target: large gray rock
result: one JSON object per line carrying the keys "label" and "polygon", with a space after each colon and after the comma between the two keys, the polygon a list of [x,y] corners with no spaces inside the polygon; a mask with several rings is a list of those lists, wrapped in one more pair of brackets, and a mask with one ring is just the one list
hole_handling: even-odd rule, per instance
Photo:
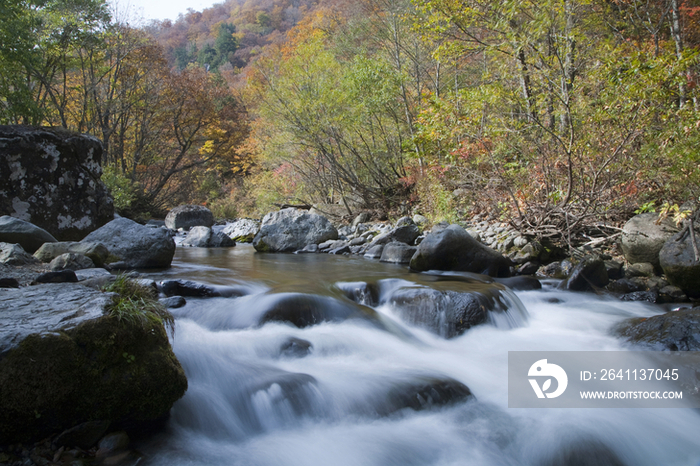
{"label": "large gray rock", "polygon": [[239,219],[234,222],[225,226],[222,232],[236,242],[247,243],[252,242],[255,236],[260,230],[260,223],[261,222],[249,219]]}
{"label": "large gray rock", "polygon": [[380,262],[383,262],[399,264],[408,264],[415,253],[417,248],[401,242],[392,242],[385,245],[380,258]]}
{"label": "large gray rock", "polygon": [[0,242],[20,244],[26,252],[33,253],[45,243],[56,242],[55,238],[45,230],[29,222],[5,215],[0,218]]}
{"label": "large gray rock", "polygon": [[462,271],[479,273],[496,277],[505,277],[510,276],[510,267],[514,263],[496,251],[481,244],[471,237],[461,226],[454,224],[444,228],[433,229],[420,244],[410,263],[411,270],[420,271],[436,270],[451,271]]}
{"label": "large gray rock", "polygon": [[700,351],[700,307],[694,309],[672,312],[647,318],[633,318],[622,323],[616,330],[618,334],[632,343],[657,351]]}
{"label": "large gray rock", "polygon": [[14,290],[3,290],[0,302],[0,444],[31,441],[94,419],[118,422],[138,422],[158,419],[167,414],[174,402],[184,394],[187,384],[184,372],[172,351],[165,328],[158,318],[120,319],[108,315],[107,308],[113,296],[78,284],[62,283],[33,286]]}
{"label": "large gray rock", "polygon": [[[700,297],[700,261],[696,260],[695,254],[690,235],[686,232],[685,234],[679,233],[670,238],[663,246],[659,254],[660,264],[670,284],[681,288],[689,297],[696,298]],[[700,251],[700,233],[696,229],[695,234],[696,245]]]}
{"label": "large gray rock", "polygon": [[[35,224],[60,240],[78,240],[113,218],[114,212],[113,202],[100,178],[102,173],[100,164],[103,150],[101,142],[96,138],[55,128],[43,128],[23,126],[0,126],[0,214],[6,214]],[[40,245],[33,248],[24,248],[29,252],[34,252]]]}
{"label": "large gray rock", "polygon": [[102,267],[109,256],[109,251],[106,246],[98,242],[57,242],[53,243],[46,243],[34,253],[34,257],[43,262],[50,262],[62,254],[71,253],[80,254],[89,257],[97,267]]}
{"label": "large gray rock", "polygon": [[130,269],[135,268],[160,268],[169,267],[175,252],[175,242],[166,229],[146,227],[126,218],[117,218],[87,236],[82,242],[100,242],[107,247],[111,255],[116,256],[119,260],[110,265],[114,268]]}
{"label": "large gray rock", "polygon": [[309,244],[318,244],[328,240],[334,240],[338,238],[338,233],[329,220],[324,217],[301,210],[290,208],[268,213],[263,220],[260,231],[253,241],[253,245],[258,252],[292,252],[302,249]]}
{"label": "large gray rock", "polygon": [[17,266],[22,265],[35,264],[39,262],[36,258],[24,251],[22,247],[18,244],[4,243],[0,241],[0,263],[4,264]]}
{"label": "large gray rock", "polygon": [[181,244],[182,246],[211,248],[212,247],[235,247],[235,242],[221,231],[214,231],[210,228],[202,226],[196,226],[191,229],[185,239]]}
{"label": "large gray rock", "polygon": [[675,225],[670,219],[666,219],[657,224],[659,214],[650,212],[637,215],[629,220],[623,227],[621,238],[621,246],[626,259],[630,264],[647,262],[659,267],[659,253],[666,241],[678,231]]}
{"label": "large gray rock", "polygon": [[165,219],[165,226],[170,229],[177,230],[181,228],[186,230],[196,226],[201,226],[210,227],[214,225],[214,218],[212,212],[206,207],[198,205],[181,205],[171,210],[167,215]]}

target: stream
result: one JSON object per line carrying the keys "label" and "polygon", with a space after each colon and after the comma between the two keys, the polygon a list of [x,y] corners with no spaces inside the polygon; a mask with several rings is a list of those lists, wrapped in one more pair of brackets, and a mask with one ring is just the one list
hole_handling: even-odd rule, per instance
{"label": "stream", "polygon": [[[490,313],[488,321],[448,340],[416,322],[408,323],[387,298],[398,287],[443,286],[489,288],[478,281],[436,281],[435,276],[408,273],[407,268],[354,256],[257,254],[249,244],[229,249],[178,248],[171,269],[149,275],[154,279],[184,279],[246,290],[243,297],[187,298],[187,306],[172,310],[177,320],[172,346],[189,379],[188,392],[174,405],[165,433],[139,447],[152,465],[326,466],[589,465],[698,465],[700,461],[700,412],[689,409],[508,409],[508,351],[618,351],[628,348],[609,331],[618,322],[630,317],[646,317],[661,313],[660,307],[586,294],[558,291],[552,282],[544,282],[542,291],[499,291],[497,298],[501,311]],[[261,318],[281,298],[302,296],[323,307],[340,306],[326,321],[300,328],[271,318],[261,325]],[[358,282],[379,283],[374,297],[356,295],[358,312],[347,315],[347,292]],[[442,399],[418,408],[409,400],[426,398],[430,386],[440,388]]]}

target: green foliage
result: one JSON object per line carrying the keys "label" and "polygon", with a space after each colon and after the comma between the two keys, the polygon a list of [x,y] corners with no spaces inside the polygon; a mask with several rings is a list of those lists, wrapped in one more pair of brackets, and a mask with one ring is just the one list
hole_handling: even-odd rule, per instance
{"label": "green foliage", "polygon": [[118,275],[115,281],[103,287],[102,291],[116,293],[112,302],[108,307],[108,313],[119,321],[123,321],[146,328],[152,325],[165,325],[170,331],[174,333],[174,318],[164,306],[158,302],[154,295],[154,291],[133,280],[125,275]]}
{"label": "green foliage", "polygon": [[239,212],[238,201],[231,197],[224,197],[210,202],[208,206],[212,213],[216,219],[234,219],[239,217]]}
{"label": "green foliage", "polygon": [[113,199],[115,209],[120,215],[129,210],[138,197],[138,186],[134,184],[131,180],[122,174],[119,170],[112,166],[105,166],[103,170],[102,178],[101,178]]}

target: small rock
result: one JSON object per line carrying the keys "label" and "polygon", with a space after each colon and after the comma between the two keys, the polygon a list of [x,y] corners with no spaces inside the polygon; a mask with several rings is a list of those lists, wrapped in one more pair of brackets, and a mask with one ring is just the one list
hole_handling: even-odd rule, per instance
{"label": "small rock", "polygon": [[622,295],[620,298],[623,301],[643,301],[653,303],[657,303],[659,295],[657,291],[652,290],[648,291],[638,291]]}
{"label": "small rock", "polygon": [[350,246],[359,246],[365,244],[367,241],[367,239],[363,237],[358,237],[349,242]]}
{"label": "small rock", "polygon": [[419,214],[415,214],[412,218],[413,222],[419,226],[424,226],[428,223],[428,219],[424,216]]}
{"label": "small rock", "polygon": [[637,281],[625,278],[620,279],[609,283],[606,287],[607,290],[614,293],[621,293],[625,294],[644,290],[645,287],[640,284]]}
{"label": "small rock", "polygon": [[171,296],[173,297],[159,298],[159,302],[167,308],[172,309],[180,308],[186,305],[186,301],[184,297],[180,296]]}
{"label": "small rock", "polygon": [[103,437],[99,442],[96,457],[99,458],[112,455],[113,453],[125,450],[129,447],[130,440],[127,434],[123,431],[111,433]]}
{"label": "small rock", "polygon": [[612,280],[617,280],[623,277],[622,266],[623,268],[623,263],[619,261],[611,260],[604,260],[609,279]]}
{"label": "small rock", "polygon": [[540,267],[539,262],[534,261],[530,261],[525,263],[516,269],[516,273],[519,275],[535,275]]}
{"label": "small rock", "polygon": [[13,244],[0,242],[0,263],[17,266],[34,264],[38,264],[40,262],[31,255],[24,251],[24,250],[20,244]]}
{"label": "small rock", "polygon": [[95,265],[90,258],[81,254],[71,253],[66,253],[58,256],[50,262],[49,267],[50,271],[73,270],[73,271],[77,270],[93,268]]}
{"label": "small rock", "polygon": [[351,250],[350,251],[350,246],[346,243],[345,242],[342,246],[332,249],[328,252],[328,254],[337,255],[350,254]]}
{"label": "small rock", "polygon": [[679,288],[671,285],[663,286],[659,291],[659,301],[665,303],[678,303],[687,302],[688,298],[686,294]]}
{"label": "small rock", "polygon": [[90,421],[78,425],[61,433],[53,442],[54,447],[78,447],[84,450],[87,450],[97,443],[105,434],[110,425],[110,421]]}
{"label": "small rock", "polygon": [[588,291],[598,287],[600,288],[606,286],[609,282],[606,267],[601,257],[596,255],[591,255],[585,257],[577,264],[569,277],[562,283],[560,287],[571,291]]}
{"label": "small rock", "polygon": [[373,245],[364,255],[364,257],[372,259],[377,259],[381,258],[385,245]]}
{"label": "small rock", "polygon": [[320,252],[320,250],[319,245],[315,244],[309,244],[304,247],[304,248],[294,253],[299,254],[312,253],[316,253]]}
{"label": "small rock", "polygon": [[78,282],[77,276],[74,271],[70,270],[65,270],[61,271],[56,271],[43,273],[36,277],[33,283],[71,283]]}
{"label": "small rock", "polygon": [[367,212],[362,212],[356,216],[352,223],[352,229],[356,229],[359,224],[367,223],[370,219],[371,217],[369,213]]}
{"label": "small rock", "polygon": [[520,248],[521,248],[525,247],[528,243],[528,239],[522,236],[519,236],[514,239],[513,243],[515,247]]}
{"label": "small rock", "polygon": [[8,277],[10,278],[0,278],[0,288],[19,288],[20,284],[18,280],[15,278]]}
{"label": "small rock", "polygon": [[399,264],[408,264],[418,248],[413,247],[401,242],[391,242],[384,246],[379,262],[383,262]]}
{"label": "small rock", "polygon": [[650,263],[646,262],[641,262],[639,263],[629,264],[625,270],[625,276],[630,277],[650,277],[654,276],[654,265]]}
{"label": "small rock", "polygon": [[303,357],[309,355],[313,346],[309,341],[293,337],[291,337],[281,345],[280,350],[280,354],[287,357]]}

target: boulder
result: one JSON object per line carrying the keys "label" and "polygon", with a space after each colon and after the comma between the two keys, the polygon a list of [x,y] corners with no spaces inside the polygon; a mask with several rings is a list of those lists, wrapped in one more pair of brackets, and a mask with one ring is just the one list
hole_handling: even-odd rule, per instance
{"label": "boulder", "polygon": [[221,231],[213,231],[211,228],[203,226],[196,226],[191,228],[186,238],[181,244],[183,246],[211,248],[212,247],[235,247],[235,242]]}
{"label": "boulder", "polygon": [[[659,254],[660,264],[670,284],[681,288],[689,297],[694,298],[700,297],[700,261],[696,260],[694,249],[692,245],[691,238],[689,234],[678,233],[669,239],[663,246]],[[696,245],[700,251],[700,233],[696,229],[695,235]]]}
{"label": "boulder", "polygon": [[388,301],[402,319],[410,324],[424,328],[444,338],[453,338],[462,334],[470,328],[487,322],[489,311],[499,311],[499,306],[496,298],[500,294],[496,289],[486,293],[474,292],[462,292],[447,290],[438,290],[426,287],[402,287],[392,293]]}
{"label": "boulder", "polygon": [[609,282],[606,265],[602,258],[597,255],[590,255],[585,257],[576,265],[568,278],[560,284],[560,288],[572,291],[590,291],[599,288],[605,287]]}
{"label": "boulder", "polygon": [[175,251],[175,243],[168,230],[161,228],[150,228],[125,218],[117,218],[87,236],[82,242],[99,242],[105,245],[111,254],[117,258],[118,262],[112,263],[110,267],[120,269],[147,268],[163,268],[170,267]]}
{"label": "boulder", "polygon": [[411,270],[420,271],[436,270],[455,271],[464,271],[484,274],[497,277],[506,277],[510,275],[510,266],[514,264],[508,259],[497,252],[483,245],[472,238],[461,226],[454,224],[442,229],[433,229],[420,244],[410,263]]}
{"label": "boulder", "polygon": [[0,219],[0,242],[16,244],[20,244],[25,252],[33,253],[44,244],[58,241],[52,235],[45,230],[31,223],[4,214]]}
{"label": "boulder", "polygon": [[333,227],[329,220],[324,217],[304,211],[291,208],[269,213],[264,218],[259,232],[253,240],[253,245],[257,252],[292,252],[302,249],[309,244],[318,244],[328,240],[338,238],[337,230]]}
{"label": "boulder", "polygon": [[392,231],[392,240],[395,241],[411,245],[421,233],[419,228],[410,217],[403,217],[397,221],[395,228]]}
{"label": "boulder", "polygon": [[71,270],[73,271],[92,268],[95,266],[92,260],[88,257],[81,254],[71,253],[65,253],[57,257],[49,263],[49,269],[52,271]]}
{"label": "boulder", "polygon": [[90,258],[97,267],[103,267],[109,256],[109,251],[104,244],[97,242],[56,242],[54,243],[46,243],[34,253],[34,257],[43,262],[50,262],[60,255],[67,253],[72,253],[81,254]]}
{"label": "boulder", "polygon": [[251,243],[260,229],[260,223],[261,222],[249,219],[238,219],[238,220],[225,226],[223,230],[223,233],[236,242],[247,243]]}
{"label": "boulder", "polygon": [[659,217],[658,213],[649,212],[640,214],[633,217],[624,225],[621,237],[621,244],[624,255],[627,261],[632,264],[646,262],[650,263],[657,267],[659,266],[659,253],[667,240],[678,231],[673,221],[667,218],[657,224]]}
{"label": "boulder", "polygon": [[617,333],[631,343],[639,345],[651,350],[662,351],[700,351],[700,308],[694,308],[659,315],[647,318],[633,318],[622,323],[617,329]]}
{"label": "boulder", "polygon": [[36,264],[40,262],[36,258],[24,251],[22,247],[18,244],[13,244],[0,242],[0,263],[4,264],[17,266],[21,265]]}
{"label": "boulder", "polygon": [[323,322],[340,322],[350,319],[362,319],[379,325],[377,314],[371,308],[360,305],[353,302],[336,299],[332,297],[300,293],[285,292],[287,293],[272,293],[260,298],[262,313],[259,321],[260,325],[270,322],[282,322],[291,324],[299,328],[303,328],[319,324]]}
{"label": "boulder", "polygon": [[[0,211],[44,229],[60,240],[77,240],[114,218],[114,209],[112,200],[100,178],[102,173],[101,162],[103,150],[101,142],[95,137],[73,133],[63,129],[20,126],[0,126]],[[29,252],[34,252],[41,244],[33,248],[24,248]]]}
{"label": "boulder", "polygon": [[185,375],[171,348],[165,328],[159,318],[118,319],[109,313],[113,295],[75,284],[62,283],[43,285],[3,291],[3,298],[0,302],[0,444],[32,441],[94,419],[115,422],[146,422],[161,418],[168,413],[173,403],[183,395],[187,386]]}
{"label": "boulder", "polygon": [[385,245],[380,258],[380,262],[383,262],[399,264],[408,264],[415,253],[417,248],[402,242],[392,242]]}
{"label": "boulder", "polygon": [[410,409],[416,411],[422,411],[455,404],[474,398],[469,388],[459,381],[446,377],[419,377],[415,379],[397,383],[384,393],[369,400],[370,404],[378,416],[387,416],[404,409]]}
{"label": "boulder", "polygon": [[201,226],[210,227],[214,225],[214,218],[212,212],[206,207],[198,205],[181,205],[171,210],[167,215],[165,219],[165,226],[172,230],[178,230],[181,228],[187,230],[196,226]]}

